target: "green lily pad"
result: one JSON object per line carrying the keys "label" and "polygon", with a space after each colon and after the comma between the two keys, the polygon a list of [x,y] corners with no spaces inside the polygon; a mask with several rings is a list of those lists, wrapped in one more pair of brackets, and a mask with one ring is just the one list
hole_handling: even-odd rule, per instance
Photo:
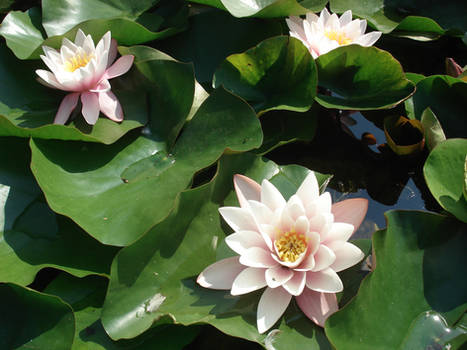
{"label": "green lily pad", "polygon": [[3,349],[34,349],[67,350],[71,348],[75,332],[75,319],[71,308],[57,297],[41,293],[9,283],[10,284],[0,284],[0,312],[2,316],[0,320],[1,337],[0,338],[0,347]]}
{"label": "green lily pad", "polygon": [[280,23],[273,21],[267,21],[255,19],[236,19],[229,14],[221,11],[209,11],[190,16],[190,25],[188,30],[176,36],[176,40],[164,40],[158,43],[158,48],[179,60],[185,62],[193,62],[197,81],[201,83],[211,83],[213,75],[218,66],[224,61],[226,57],[232,54],[244,51],[256,45],[266,38],[282,34],[282,29]]}
{"label": "green lily pad", "polygon": [[[148,113],[146,104],[145,93],[137,92],[128,88],[118,87],[113,90],[118,97],[125,113],[125,120],[120,124],[103,117],[99,118],[96,124],[92,127],[86,124],[79,111],[75,111],[80,115],[68,125],[57,125],[52,123],[61,101],[65,94],[57,90],[45,87],[36,81],[35,69],[41,68],[37,62],[23,62],[16,59],[3,45],[0,49],[0,73],[2,80],[0,87],[0,136],[9,136],[30,137],[50,139],[79,140],[109,144],[114,142],[130,130],[143,126],[146,122]],[[130,80],[132,73],[112,81],[113,85],[118,81],[125,82]],[[139,74],[133,70],[132,74]]]}
{"label": "green lily pad", "polygon": [[[156,320],[165,315],[170,315],[174,322],[188,325],[196,323],[208,323],[228,334],[264,344],[264,335],[259,335],[256,326],[256,309],[260,292],[252,293],[241,297],[231,296],[229,291],[216,291],[203,288],[196,284],[195,279],[202,269],[217,260],[231,254],[221,242],[225,236],[218,209],[221,205],[238,205],[233,189],[232,177],[236,173],[242,173],[258,181],[268,177],[287,198],[293,195],[310,170],[299,166],[291,166],[279,167],[271,161],[246,153],[247,154],[223,156],[216,177],[208,184],[182,193],[172,211],[166,219],[155,226],[142,238],[130,246],[123,249],[114,260],[108,294],[105,301],[102,316],[103,326],[113,339],[133,337],[147,330]],[[327,342],[321,328],[315,326],[294,304],[285,315],[279,328],[282,334],[281,346],[276,349],[288,349],[296,341],[308,344],[309,349],[320,349],[322,343],[325,349]],[[318,181],[323,184],[330,176],[319,175]]]}
{"label": "green lily pad", "polygon": [[226,10],[236,17],[255,17],[270,18],[304,14],[310,11],[319,11],[324,8],[328,0],[304,0],[300,1],[294,0],[256,0],[248,1],[226,0],[191,0],[189,1],[212,6]]}
{"label": "green lily pad", "polygon": [[435,115],[428,107],[422,114],[421,118],[421,122],[423,126],[425,133],[425,138],[427,146],[430,151],[436,147],[440,143],[446,140],[446,137],[440,123]]}
{"label": "green lily pad", "polygon": [[458,138],[467,136],[467,124],[464,119],[465,111],[465,102],[467,98],[467,84],[461,80],[445,75],[434,75],[426,78],[418,82],[416,87],[417,89],[413,96],[414,110],[415,117],[420,120],[425,109],[429,107],[436,116],[442,127],[447,138]]}
{"label": "green lily pad", "polygon": [[[379,30],[385,33],[388,33],[397,28],[402,21],[404,27],[410,24],[416,24],[414,31],[421,24],[425,30],[433,30],[434,23],[426,26],[428,19],[436,22],[439,26],[445,29],[453,29],[463,32],[467,31],[467,23],[464,15],[467,11],[467,3],[454,0],[448,0],[443,2],[435,1],[428,2],[423,0],[398,0],[394,1],[378,0],[370,0],[363,2],[359,0],[330,0],[331,8],[332,12],[342,13],[350,8],[353,12],[353,15],[367,19],[372,24]],[[429,19],[415,18],[411,19],[409,23],[403,21],[409,16],[425,17]]]}
{"label": "green lily pad", "polygon": [[437,39],[441,36],[445,34],[446,31],[430,18],[417,16],[407,16],[400,22],[391,34],[420,41],[428,41]]}
{"label": "green lily pad", "polygon": [[29,162],[30,154],[26,140],[9,138],[0,138],[0,160],[1,166],[0,177],[0,265],[9,267],[0,269],[0,282],[11,282],[23,285],[28,285],[33,281],[38,271],[45,267],[52,267],[66,271],[77,276],[96,274],[107,275],[110,271],[110,263],[116,252],[116,248],[103,246],[90,237],[71,222],[62,217],[57,217],[40,198],[40,190],[35,181],[29,168]]}
{"label": "green lily pad", "polygon": [[[94,237],[103,243],[120,246],[129,244],[134,241],[168,214],[178,193],[188,187],[195,172],[208,166],[216,161],[226,149],[242,152],[260,146],[262,139],[260,124],[254,112],[246,103],[222,89],[218,89],[211,94],[198,110],[193,118],[185,127],[174,146],[170,146],[173,128],[169,124],[179,126],[179,120],[170,121],[169,115],[154,115],[148,129],[143,136],[125,138],[110,146],[40,140],[32,140],[32,170],[52,209],[57,212],[70,217]],[[161,73],[154,60],[154,74]],[[155,128],[162,123],[166,128]],[[67,188],[66,194],[62,189]]]}
{"label": "green lily pad", "polygon": [[329,90],[330,94],[318,94],[315,99],[318,103],[327,108],[358,110],[366,110],[388,108],[395,106],[412,95],[415,90],[414,84],[407,79],[399,62],[387,52],[374,47],[364,47],[357,45],[351,45],[338,48],[318,57],[316,61],[318,69],[318,85]]}
{"label": "green lily pad", "polygon": [[161,348],[169,350],[176,350],[181,349],[186,345],[197,335],[199,327],[186,327],[168,324],[164,324],[157,326],[140,336],[130,340],[113,341],[106,333],[100,321],[101,306],[105,297],[108,280],[97,276],[91,276],[84,278],[78,278],[62,273],[47,286],[43,292],[58,296],[72,307],[76,321],[76,330],[72,350],[99,350],[130,349],[150,349]]}
{"label": "green lily pad", "polygon": [[466,226],[455,219],[425,212],[405,211],[391,211],[386,213],[387,229],[376,232],[373,236],[373,245],[376,256],[376,268],[362,283],[356,297],[342,309],[330,317],[326,323],[326,334],[335,348],[366,350],[405,349],[400,347],[413,323],[422,312],[434,310],[440,313],[451,326],[463,314],[467,306],[465,298],[467,291],[467,284],[459,276],[465,275],[467,263],[464,251],[467,243],[465,233]]}
{"label": "green lily pad", "polygon": [[449,139],[437,145],[433,150],[432,150],[425,163],[423,171],[426,182],[431,192],[441,206],[462,221],[467,223],[467,201],[463,194],[465,182],[465,161],[467,153],[467,139]]}
{"label": "green lily pad", "polygon": [[250,102],[257,112],[261,114],[267,111],[279,109],[303,112],[310,108],[316,94],[318,77],[315,63],[308,50],[299,40],[286,36],[280,36],[267,39],[246,52],[229,56],[215,72],[213,82],[214,87],[222,86]]}
{"label": "green lily pad", "polygon": [[[7,45],[19,59],[37,59],[42,53],[41,45],[45,45],[54,48],[59,48],[64,37],[73,40],[79,27],[87,34],[91,34],[96,43],[109,30],[120,45],[133,45],[167,37],[185,29],[188,12],[186,5],[181,2],[166,3],[160,10],[161,14],[157,11],[142,13],[153,5],[154,1],[140,1],[136,4],[131,1],[122,1],[118,4],[109,0],[88,0],[81,2],[79,7],[71,0],[48,0],[42,2],[42,23],[39,9],[33,8],[26,12],[12,11],[5,18],[0,29],[0,34],[6,39]],[[165,13],[170,14],[167,19]]]}

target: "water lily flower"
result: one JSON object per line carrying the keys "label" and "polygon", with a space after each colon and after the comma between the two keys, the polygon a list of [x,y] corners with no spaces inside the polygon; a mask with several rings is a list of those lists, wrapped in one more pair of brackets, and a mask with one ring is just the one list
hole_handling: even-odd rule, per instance
{"label": "water lily flower", "polygon": [[360,249],[347,241],[361,223],[367,211],[368,201],[361,198],[349,199],[333,204],[329,192],[319,195],[319,186],[314,173],[310,172],[294,195],[287,202],[277,188],[267,180],[263,180],[261,185],[245,176],[234,175],[234,184],[240,207],[223,207],[219,209],[221,215],[235,232],[225,238],[227,245],[239,255],[221,260],[207,267],[198,277],[197,282],[203,287],[222,290],[230,290],[232,295],[241,295],[266,287],[260,299],[257,311],[257,329],[261,334],[272,327],[285,311],[292,297],[295,296],[298,305],[308,318],[323,327],[326,319],[338,309],[335,293],[343,290],[342,281],[336,273],[356,264],[363,259],[364,255]]}
{"label": "water lily flower", "polygon": [[340,18],[335,14],[330,14],[325,7],[321,12],[319,17],[315,14],[311,12],[306,14],[305,20],[295,16],[289,17],[286,21],[290,30],[290,36],[297,38],[306,46],[314,58],[326,53],[338,47],[346,45],[355,44],[368,47],[374,44],[380,37],[382,33],[378,31],[375,31],[365,34],[367,24],[366,20],[352,20],[352,14],[351,10],[344,12]]}
{"label": "water lily flower", "polygon": [[129,70],[135,57],[131,55],[124,55],[112,64],[117,54],[117,46],[109,31],[103,36],[96,47],[91,36],[84,34],[82,30],[78,29],[74,43],[64,37],[60,51],[43,45],[44,54],[41,58],[51,71],[36,69],[36,74],[41,78],[40,82],[49,87],[71,92],[65,96],[61,103],[54,120],[54,124],[65,124],[76,105],[80,96],[82,104],[82,113],[87,123],[93,126],[97,121],[100,111],[110,119],[119,122],[123,120],[123,110],[117,98],[111,91],[109,79],[120,76]]}

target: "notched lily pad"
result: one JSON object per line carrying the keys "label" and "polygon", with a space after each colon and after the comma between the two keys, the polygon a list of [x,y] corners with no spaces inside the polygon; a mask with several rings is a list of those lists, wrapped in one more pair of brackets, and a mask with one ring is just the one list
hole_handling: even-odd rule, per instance
{"label": "notched lily pad", "polygon": [[388,144],[395,154],[402,156],[415,155],[423,150],[425,142],[424,129],[422,123],[415,119],[408,119],[402,116],[391,116],[384,119],[384,131]]}

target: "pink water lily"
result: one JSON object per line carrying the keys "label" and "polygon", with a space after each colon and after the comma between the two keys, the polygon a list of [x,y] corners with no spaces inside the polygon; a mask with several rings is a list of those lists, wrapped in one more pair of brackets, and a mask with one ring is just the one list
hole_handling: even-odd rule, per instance
{"label": "pink water lily", "polygon": [[290,36],[297,38],[306,46],[314,58],[326,53],[338,47],[353,44],[357,44],[363,46],[371,46],[378,40],[382,33],[378,31],[375,31],[365,34],[367,24],[366,20],[352,20],[352,14],[351,10],[344,12],[340,18],[335,14],[330,14],[325,7],[321,12],[319,17],[315,14],[311,12],[306,14],[306,19],[294,16],[290,17],[286,21],[290,30]]}
{"label": "pink water lily", "polygon": [[65,124],[73,110],[77,105],[79,97],[81,97],[82,107],[82,113],[87,123],[91,125],[96,124],[100,111],[110,119],[118,122],[122,121],[124,117],[122,108],[116,96],[112,93],[109,79],[122,75],[130,69],[134,59],[133,55],[124,55],[112,64],[117,54],[117,45],[115,40],[111,38],[110,30],[103,36],[96,47],[91,36],[84,34],[82,30],[78,29],[74,43],[64,37],[60,51],[43,45],[44,54],[41,58],[51,71],[43,70],[36,70],[36,74],[40,77],[40,82],[49,87],[71,92],[62,101],[54,120],[54,124]]}
{"label": "pink water lily", "polygon": [[260,299],[257,311],[257,329],[261,334],[272,327],[285,311],[293,295],[298,305],[307,317],[320,326],[324,326],[325,320],[338,309],[335,293],[343,290],[342,282],[336,273],[356,264],[363,259],[364,255],[360,249],[347,241],[360,225],[367,211],[368,200],[359,198],[345,200],[332,205],[330,193],[319,194],[319,186],[314,173],[310,172],[294,195],[287,202],[276,187],[267,180],[263,180],[261,186],[253,180],[241,175],[234,175],[234,184],[240,207],[223,207],[219,209],[222,216],[235,232],[225,238],[228,246],[239,255],[219,261],[207,267],[198,277],[197,281],[201,286],[213,289],[230,290],[232,295],[241,295],[266,287]]}

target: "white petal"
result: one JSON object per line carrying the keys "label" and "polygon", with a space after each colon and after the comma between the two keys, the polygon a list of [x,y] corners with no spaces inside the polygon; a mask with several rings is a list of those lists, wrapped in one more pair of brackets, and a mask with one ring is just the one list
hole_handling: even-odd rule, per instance
{"label": "white petal", "polygon": [[254,231],[239,231],[229,235],[225,239],[226,244],[235,252],[242,256],[246,249],[253,247],[260,247],[264,249],[268,248],[265,243],[261,235]]}
{"label": "white petal", "polygon": [[74,41],[75,45],[79,46],[83,46],[86,36],[82,30],[80,29],[78,29],[76,34],[75,39]]}
{"label": "white petal", "polygon": [[243,175],[237,174],[233,178],[234,186],[239,203],[241,207],[247,207],[247,200],[253,200],[259,202],[261,197],[261,187],[258,183],[251,179]]}
{"label": "white petal", "polygon": [[305,210],[301,200],[297,195],[293,195],[288,201],[286,205],[287,210],[289,215],[292,219],[294,221],[296,221],[300,216],[304,216],[305,214]]}
{"label": "white petal", "polygon": [[313,269],[315,265],[315,261],[314,256],[313,254],[309,254],[301,263],[298,267],[293,270],[298,271],[309,271]]}
{"label": "white petal", "polygon": [[315,14],[316,13],[311,12],[307,12],[306,15],[306,21],[311,23],[312,22],[317,22],[319,18],[320,17]]}
{"label": "white petal", "polygon": [[358,38],[355,42],[356,43],[366,47],[372,46],[377,40],[381,37],[382,33],[377,31],[375,31],[366,34]]}
{"label": "white petal", "polygon": [[272,185],[269,181],[265,179],[262,183],[261,188],[261,202],[267,206],[273,211],[277,209],[277,208],[281,208],[285,206],[286,202],[281,193],[277,189],[274,185]]}
{"label": "white petal", "polygon": [[55,75],[48,71],[44,70],[36,70],[36,74],[42,79],[41,83],[50,87],[58,89],[64,90],[64,88],[57,80],[55,76]]}
{"label": "white petal", "polygon": [[277,266],[277,262],[273,258],[270,251],[257,247],[253,247],[246,249],[240,257],[240,263],[246,266],[260,268],[268,268]]}
{"label": "white petal", "polygon": [[297,190],[296,194],[301,200],[305,207],[310,203],[312,203],[318,199],[319,195],[319,187],[318,182],[314,173],[315,172],[310,172]]}
{"label": "white petal", "polygon": [[265,275],[266,280],[267,284],[270,288],[276,288],[282,285],[291,279],[294,275],[294,274],[293,270],[289,269],[289,268],[279,265],[275,267],[267,269]]}
{"label": "white petal", "polygon": [[357,247],[350,243],[346,242],[334,251],[335,255],[336,255],[336,259],[330,267],[336,272],[338,272],[348,268],[356,264],[361,261],[364,257],[364,253]]}
{"label": "white petal", "polygon": [[314,257],[315,261],[315,265],[312,270],[314,272],[320,271],[325,269],[331,266],[336,260],[336,255],[333,250],[324,245],[320,245],[318,250],[315,254]]}
{"label": "white petal", "polygon": [[270,224],[272,223],[272,219],[273,213],[269,207],[268,207],[264,204],[260,202],[252,200],[251,200],[247,202],[249,206],[250,210],[250,212],[258,225],[263,224]]}
{"label": "white petal", "polygon": [[259,333],[263,333],[274,325],[281,316],[285,311],[290,302],[292,296],[286,291],[280,287],[278,288],[267,288],[262,295],[259,302],[257,312],[257,326]]}
{"label": "white petal", "polygon": [[97,94],[98,93],[84,92],[81,94],[82,108],[82,113],[87,123],[93,126],[97,121],[100,111],[99,104],[99,100]]}
{"label": "white petal", "polygon": [[360,27],[360,31],[362,34],[365,33],[367,25],[367,21],[365,20],[360,20],[360,24],[359,22]]}
{"label": "white petal", "polygon": [[293,16],[285,20],[290,30],[290,34],[295,34],[296,38],[300,40],[302,40],[306,39],[306,38],[303,27],[303,21],[300,17]]}
{"label": "white petal", "polygon": [[228,290],[232,288],[233,281],[237,277],[239,273],[245,269],[245,267],[239,263],[239,257],[237,256],[221,260],[209,266],[202,271],[199,275],[197,279],[197,283],[206,288],[224,290]]}
{"label": "white petal", "polygon": [[262,288],[267,285],[265,278],[265,269],[259,268],[248,267],[240,272],[237,276],[233,282],[231,290],[231,295],[240,295],[248,293]]}
{"label": "white petal", "polygon": [[308,288],[319,292],[332,293],[339,292],[343,290],[343,286],[342,282],[336,272],[335,272],[330,268],[317,272],[307,272],[306,285]]}
{"label": "white petal", "polygon": [[326,293],[316,292],[307,288],[305,288],[302,294],[296,297],[297,304],[307,317],[320,326],[323,327],[327,318],[338,310],[338,307],[336,295],[333,293]]}
{"label": "white petal", "polygon": [[339,20],[341,28],[342,27],[346,25],[352,21],[352,11],[350,10],[346,10],[341,16]]}
{"label": "white petal", "polygon": [[235,231],[248,230],[257,231],[257,226],[251,213],[246,209],[235,207],[222,207],[218,209],[220,213],[229,226]]}
{"label": "white petal", "polygon": [[91,35],[87,35],[83,43],[82,47],[85,52],[89,55],[95,54],[96,50],[93,39],[92,39]]}
{"label": "white petal", "polygon": [[287,208],[283,208],[280,219],[280,225],[279,225],[282,232],[286,232],[290,231],[294,228],[295,222],[289,214]]}
{"label": "white petal", "polygon": [[79,47],[72,42],[67,38],[63,38],[62,43],[60,50],[61,53],[63,48],[69,49],[68,50],[68,51],[73,53],[73,55],[78,51]]}
{"label": "white petal", "polygon": [[330,16],[331,16],[326,7],[321,11],[319,19],[323,25],[326,25],[328,20],[329,20]]}
{"label": "white petal", "polygon": [[[99,93],[99,101],[100,109],[104,115],[106,115],[110,119],[116,122],[121,122],[124,117],[122,108],[116,96],[110,91],[104,91]],[[110,83],[109,86],[110,89]]]}
{"label": "white petal", "polygon": [[329,192],[326,192],[319,196],[315,203],[317,206],[317,211],[321,213],[329,213],[331,212],[332,202],[331,196]]}
{"label": "white petal", "polygon": [[294,276],[288,281],[283,285],[283,288],[287,290],[291,295],[297,296],[301,294],[302,293],[305,286],[306,278],[306,272],[298,271],[294,271]]}
{"label": "white petal", "polygon": [[300,234],[306,234],[309,230],[309,221],[307,217],[305,216],[299,216],[295,223],[295,231]]}

